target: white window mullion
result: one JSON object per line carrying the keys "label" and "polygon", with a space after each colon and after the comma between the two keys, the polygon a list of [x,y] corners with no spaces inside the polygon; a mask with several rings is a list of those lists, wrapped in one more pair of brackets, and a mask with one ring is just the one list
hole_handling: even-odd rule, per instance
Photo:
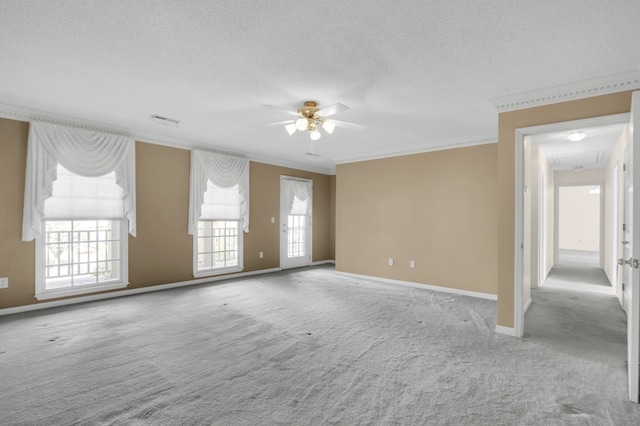
{"label": "white window mullion", "polygon": [[[126,261],[128,253],[128,237],[124,220],[115,220],[107,221],[95,220],[56,220],[43,222],[43,233],[36,238],[36,298],[40,300],[114,289],[126,287],[128,283],[128,266]],[[49,254],[49,249],[54,244],[46,242],[55,240],[50,235],[57,235],[55,246],[58,255],[53,262],[53,256]],[[67,235],[66,248],[66,258],[61,251],[61,237],[63,233]],[[106,252],[105,259],[101,262],[100,256],[100,241],[105,242]],[[48,273],[51,267],[56,267],[56,274]],[[116,225],[120,230],[115,236],[113,230]],[[102,231],[106,234],[104,240],[99,236]],[[100,269],[102,263],[106,269],[101,274]],[[62,227],[63,230],[51,228],[54,226]],[[117,249],[112,248],[115,243]],[[110,237],[106,238],[107,233]]]}
{"label": "white window mullion", "polygon": [[194,276],[198,277],[205,276],[242,271],[243,267],[242,256],[242,220],[199,220],[194,240]]}

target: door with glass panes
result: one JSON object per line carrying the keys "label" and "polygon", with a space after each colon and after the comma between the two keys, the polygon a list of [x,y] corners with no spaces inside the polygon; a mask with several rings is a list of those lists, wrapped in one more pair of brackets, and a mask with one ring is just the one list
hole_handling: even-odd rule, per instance
{"label": "door with glass panes", "polygon": [[281,206],[280,229],[280,244],[281,248],[280,265],[282,269],[287,269],[311,265],[312,221],[312,209],[313,189],[312,180],[281,176]]}

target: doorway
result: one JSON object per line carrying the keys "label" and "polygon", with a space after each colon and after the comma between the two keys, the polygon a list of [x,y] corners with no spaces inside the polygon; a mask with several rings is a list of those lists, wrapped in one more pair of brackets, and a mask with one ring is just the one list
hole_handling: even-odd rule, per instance
{"label": "doorway", "polygon": [[312,180],[290,177],[281,175],[281,208],[280,221],[281,225],[280,242],[280,269],[287,269],[311,265],[312,253],[312,232],[313,184]]}
{"label": "doorway", "polygon": [[559,265],[598,268],[602,268],[603,249],[602,245],[603,241],[604,214],[603,197],[603,183],[589,184],[573,183],[575,184],[564,184],[556,186],[556,205],[555,264]]}
{"label": "doorway", "polygon": [[[514,277],[514,335],[523,337],[525,305],[531,301],[524,298],[530,290],[524,286],[525,245],[532,242],[525,240],[525,211],[531,206],[524,206],[528,188],[525,182],[527,165],[525,157],[527,142],[533,136],[544,133],[554,133],[567,140],[567,133],[576,129],[612,125],[628,128],[633,126],[626,126],[637,111],[636,105],[640,106],[640,93],[636,92],[633,96],[632,114],[622,114],[564,123],[559,123],[516,130],[516,215]],[[628,351],[629,399],[638,402],[638,343],[639,339],[637,311],[640,304],[635,290],[635,295],[631,298],[629,305],[634,314],[628,313],[627,332],[629,340],[627,344]],[[604,247],[612,251],[602,253],[603,239],[600,238],[600,266],[603,266],[602,257],[609,260],[603,263],[605,268],[610,269],[613,263],[610,258],[623,254],[620,246],[616,252],[608,238]],[[621,154],[620,146],[624,146],[622,142],[631,146],[638,143],[637,134],[630,133],[633,139],[624,138],[625,131],[619,133],[616,145],[618,159]],[[586,157],[595,157],[595,163],[602,153],[600,149],[589,151],[584,150],[570,154]],[[638,273],[629,266],[630,283],[634,289],[638,287]],[[607,201],[606,208],[614,211],[607,214],[610,220],[616,209],[621,212],[620,199],[618,197],[618,205],[614,206]],[[640,257],[635,246],[628,260],[629,265],[636,265],[631,262]],[[633,150],[633,163],[640,163],[639,155]],[[583,172],[583,166],[575,166],[571,172],[578,173]],[[610,190],[612,185],[609,181],[604,187],[600,186],[600,195],[604,189]],[[636,182],[640,178],[640,174],[634,171],[631,181]],[[633,197],[633,205],[640,207],[640,197]],[[552,160],[561,164],[562,157],[558,155]],[[606,161],[607,167],[611,167],[611,161]],[[553,259],[557,260],[557,253],[554,253]],[[606,228],[600,227],[600,229],[610,229],[608,224]],[[633,237],[638,233],[632,230]],[[614,174],[606,171],[610,177]],[[640,235],[635,239],[640,240]],[[629,194],[633,195],[632,189]]]}

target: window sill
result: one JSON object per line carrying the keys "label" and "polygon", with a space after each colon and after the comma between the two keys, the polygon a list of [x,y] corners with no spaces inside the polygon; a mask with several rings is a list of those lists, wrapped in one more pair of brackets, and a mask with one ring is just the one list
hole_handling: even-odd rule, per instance
{"label": "window sill", "polygon": [[118,282],[116,283],[102,284],[87,286],[49,290],[39,294],[35,294],[35,298],[38,300],[46,300],[74,296],[82,295],[124,288],[125,288],[130,284],[127,282]]}
{"label": "window sill", "polygon": [[194,272],[193,275],[196,278],[201,278],[220,275],[233,273],[242,272],[244,268],[240,266],[241,267],[222,268],[213,270],[201,271]]}

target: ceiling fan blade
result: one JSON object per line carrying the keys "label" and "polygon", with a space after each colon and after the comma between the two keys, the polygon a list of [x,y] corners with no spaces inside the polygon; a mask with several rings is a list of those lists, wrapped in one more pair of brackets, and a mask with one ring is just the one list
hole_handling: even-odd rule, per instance
{"label": "ceiling fan blade", "polygon": [[296,121],[294,120],[284,120],[286,121],[282,121],[270,123],[269,123],[264,126],[273,126],[284,125],[288,124],[293,123]]}
{"label": "ceiling fan blade", "polygon": [[356,130],[364,129],[364,126],[358,124],[347,122],[335,120],[329,120],[334,123],[336,127],[348,128],[353,129],[358,129]]}
{"label": "ceiling fan blade", "polygon": [[347,106],[339,103],[332,105],[321,109],[316,112],[317,115],[321,117],[327,117],[335,114],[349,109]]}
{"label": "ceiling fan blade", "polygon": [[263,105],[263,107],[264,107],[277,110],[284,113],[295,116],[298,116],[298,112],[296,111],[287,110],[273,105]]}

